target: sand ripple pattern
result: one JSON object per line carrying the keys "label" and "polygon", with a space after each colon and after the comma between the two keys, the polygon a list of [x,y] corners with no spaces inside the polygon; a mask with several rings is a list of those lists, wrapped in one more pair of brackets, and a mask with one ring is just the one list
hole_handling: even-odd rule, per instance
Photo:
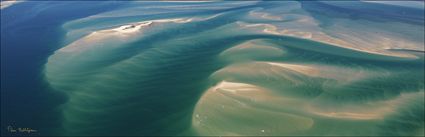
{"label": "sand ripple pattern", "polygon": [[[249,2],[194,2],[176,3],[134,2],[135,6],[130,6],[66,23],[63,27],[68,31],[64,46],[51,55],[45,67],[45,78],[56,91],[65,93],[69,99],[60,109],[63,113],[62,134],[67,135],[424,135],[424,75],[423,38],[412,38],[399,35],[398,31],[414,35],[423,34],[424,26],[401,21],[385,22],[340,18],[332,20],[324,15],[316,15],[306,8],[313,5],[295,2]],[[394,31],[380,28],[366,29],[368,23],[394,27]],[[378,29],[382,35],[372,35]],[[351,24],[353,28],[343,28]],[[336,25],[328,25],[331,21]],[[392,44],[397,40],[400,44]]]}

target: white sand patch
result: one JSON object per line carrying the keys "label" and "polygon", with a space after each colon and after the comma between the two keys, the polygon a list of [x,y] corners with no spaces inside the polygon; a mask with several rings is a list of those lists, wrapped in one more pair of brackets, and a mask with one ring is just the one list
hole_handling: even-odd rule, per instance
{"label": "white sand patch", "polygon": [[[380,29],[367,26],[367,24],[377,25],[373,22],[363,21],[362,20],[355,24],[344,19],[335,19],[335,25],[328,28],[321,28],[319,24],[311,17],[300,14],[293,14],[289,13],[282,16],[282,21],[289,20],[285,18],[292,18],[288,22],[276,23],[271,24],[265,23],[249,23],[241,21],[236,22],[240,27],[264,33],[294,37],[313,40],[316,41],[329,44],[336,46],[353,50],[375,54],[415,59],[419,57],[412,54],[397,52],[392,52],[385,49],[394,48],[413,49],[423,51],[423,40],[418,42],[404,38],[397,33],[391,33],[385,30]],[[414,27],[407,24],[390,22],[382,25],[385,26],[402,26],[397,28],[399,32],[403,29],[414,32],[408,27]],[[251,12],[249,13],[258,16],[265,16],[269,14],[265,13]],[[371,28],[369,29],[356,29],[354,28]],[[358,30],[365,30],[364,32]]]}
{"label": "white sand patch", "polygon": [[300,73],[311,76],[319,76],[320,74],[320,70],[316,69],[312,67],[303,65],[288,64],[280,63],[268,62],[266,63],[274,66],[277,66],[292,70],[297,72]]}
{"label": "white sand patch", "polygon": [[145,21],[147,22],[143,22],[135,24],[121,26],[117,28],[113,29],[112,30],[122,33],[133,33],[140,30],[141,29],[143,28],[141,27],[146,27],[150,25],[151,23],[152,25],[152,21]]}
{"label": "white sand patch", "polygon": [[277,57],[281,57],[284,53],[284,51],[270,43],[268,43],[262,40],[251,40],[237,45],[228,49],[227,49],[219,54],[219,57],[223,59],[224,60],[235,62],[252,60],[256,60],[264,58]]}
{"label": "white sand patch", "polygon": [[397,109],[403,107],[403,103],[407,102],[411,99],[424,96],[424,92],[422,90],[421,92],[405,93],[402,94],[396,98],[390,100],[370,102],[365,103],[361,104],[349,105],[344,105],[344,107],[338,107],[330,108],[326,106],[321,107],[316,104],[311,104],[305,108],[311,113],[322,116],[340,119],[354,119],[363,120],[382,119],[386,116],[392,114],[397,111]]}
{"label": "white sand patch", "polygon": [[[124,43],[128,43],[137,40],[137,38],[143,37],[143,31],[157,25],[165,23],[186,23],[192,21],[192,19],[179,18],[175,19],[166,19],[154,20],[131,23],[114,28],[96,31],[92,32],[86,36],[75,41],[57,51],[64,52],[74,52],[83,50],[88,49],[94,46],[101,46],[106,47],[104,46],[111,45],[115,46],[117,45],[121,45]],[[122,43],[120,44],[114,44],[115,43]]]}
{"label": "white sand patch", "polygon": [[272,15],[269,13],[257,11],[250,11],[249,14],[251,16],[258,17],[271,20],[278,20],[276,21],[282,20],[282,17],[276,15]]}
{"label": "white sand patch", "polygon": [[2,10],[15,4],[20,3],[25,1],[21,0],[9,0],[7,1],[1,1],[0,4],[0,10]]}
{"label": "white sand patch", "polygon": [[293,107],[297,104],[301,104],[301,101],[289,99],[281,96],[279,96],[268,90],[254,85],[244,83],[224,81],[222,81],[218,84],[208,89],[197,103],[192,118],[192,130],[193,130],[202,135],[279,135],[308,130],[313,126],[314,122],[311,118],[284,112],[285,108],[284,106]]}
{"label": "white sand patch", "polygon": [[[379,72],[381,73],[377,73],[374,71],[369,71],[358,68],[359,69],[342,67],[324,65],[312,64],[290,64],[286,63],[266,62],[260,62],[262,63],[266,63],[270,65],[280,67],[306,75],[312,77],[318,77],[337,80],[339,84],[347,84],[367,78],[372,77],[379,75],[381,76],[386,75],[388,75],[388,73],[384,71]],[[346,76],[351,76],[349,77]]]}

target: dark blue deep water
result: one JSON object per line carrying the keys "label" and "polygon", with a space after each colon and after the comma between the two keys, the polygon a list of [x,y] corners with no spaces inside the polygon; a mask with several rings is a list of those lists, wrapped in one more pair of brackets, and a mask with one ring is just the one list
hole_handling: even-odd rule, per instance
{"label": "dark blue deep water", "polygon": [[[1,122],[1,133],[7,135],[6,131],[8,126],[17,127],[27,127],[39,130],[33,134],[41,135],[48,135],[52,128],[58,127],[60,123],[60,113],[55,110],[58,105],[67,101],[67,97],[59,92],[52,92],[43,79],[42,71],[49,55],[59,48],[65,32],[62,30],[61,25],[65,22],[71,20],[88,16],[105,11],[118,8],[124,3],[120,2],[74,2],[68,1],[66,2],[27,2],[15,5],[11,7],[1,11]],[[67,5],[72,4],[72,6]]]}

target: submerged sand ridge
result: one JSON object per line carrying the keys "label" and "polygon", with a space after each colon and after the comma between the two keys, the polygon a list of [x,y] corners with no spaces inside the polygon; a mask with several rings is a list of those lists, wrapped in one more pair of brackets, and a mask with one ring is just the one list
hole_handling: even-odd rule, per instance
{"label": "submerged sand ridge", "polygon": [[[348,68],[339,66],[316,64],[302,64],[256,61],[268,58],[271,54],[261,54],[259,47],[268,48],[272,43],[259,39],[237,45],[222,52],[220,58],[224,60],[231,59],[231,64],[213,73],[210,77],[219,83],[205,91],[205,92],[197,103],[192,118],[192,132],[201,135],[205,134],[212,135],[313,135],[319,133],[317,126],[325,129],[333,127],[327,124],[344,120],[345,124],[339,124],[340,132],[358,132],[365,129],[373,129],[377,132],[382,132],[369,122],[381,123],[399,109],[404,108],[401,102],[405,102],[411,98],[417,98],[423,100],[422,95],[423,84],[417,85],[419,90],[412,93],[402,93],[400,97],[390,98],[384,98],[380,97],[371,99],[343,100],[337,99],[342,98],[359,96],[368,96],[366,85],[360,84],[376,77],[392,77],[392,72],[379,69],[374,71],[365,69],[361,67]],[[285,58],[284,54],[274,56],[278,58]],[[361,126],[364,128],[352,128],[353,125]],[[349,91],[346,87],[355,87]],[[276,53],[282,49],[275,48]],[[274,121],[268,125],[263,123]]]}

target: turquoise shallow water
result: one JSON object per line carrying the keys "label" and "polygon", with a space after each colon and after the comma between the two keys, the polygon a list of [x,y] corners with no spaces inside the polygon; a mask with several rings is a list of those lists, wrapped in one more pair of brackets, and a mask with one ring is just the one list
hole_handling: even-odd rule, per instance
{"label": "turquoise shallow water", "polygon": [[[63,39],[59,40],[62,46],[53,50],[41,67],[42,81],[46,82],[50,92],[62,94],[67,98],[50,108],[56,111],[43,113],[58,116],[55,128],[45,127],[45,134],[58,135],[212,135],[228,136],[265,135],[405,135],[424,135],[424,46],[423,9],[372,3],[354,2],[350,4],[338,2],[267,2],[247,1],[245,2],[118,2],[121,6],[61,23],[60,27],[64,32]],[[2,105],[2,120],[4,110]]]}

